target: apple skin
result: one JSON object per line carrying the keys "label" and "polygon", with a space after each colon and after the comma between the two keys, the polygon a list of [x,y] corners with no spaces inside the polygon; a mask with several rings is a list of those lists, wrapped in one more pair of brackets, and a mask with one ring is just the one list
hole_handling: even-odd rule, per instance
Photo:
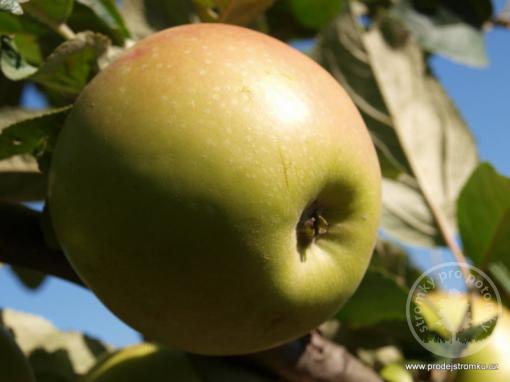
{"label": "apple skin", "polygon": [[[380,172],[376,154],[363,121],[347,94],[329,74],[305,55],[266,35],[239,27],[217,24],[193,24],[169,29],[146,38],[95,77],[80,95],[57,142],[50,172],[49,205],[56,234],[69,260],[82,279],[115,314],[151,339],[194,353],[224,355],[248,353],[270,348],[302,336],[338,311],[356,289],[366,271],[375,242],[380,215]],[[301,240],[304,231],[310,233],[308,214],[327,221],[326,231],[313,224],[313,240]]]}
{"label": "apple skin", "polygon": [[170,349],[160,347],[153,344],[145,343],[126,348],[117,352],[101,361],[88,372],[79,382],[143,382],[147,381],[160,382],[168,381],[189,382],[203,382],[195,372],[185,353]]}
{"label": "apple skin", "polygon": [[10,334],[0,325],[0,380],[12,382],[36,382],[31,368],[25,356]]}

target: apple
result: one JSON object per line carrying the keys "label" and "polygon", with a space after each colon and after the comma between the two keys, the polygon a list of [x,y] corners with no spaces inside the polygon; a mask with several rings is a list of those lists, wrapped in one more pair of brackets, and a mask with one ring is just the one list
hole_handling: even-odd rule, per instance
{"label": "apple", "polygon": [[[498,370],[458,370],[454,382],[510,382],[510,350],[507,346],[510,342],[510,311],[503,306],[502,314],[498,319],[496,326],[488,339],[483,340],[480,350],[456,360],[463,364],[498,364]],[[461,323],[468,306],[466,295],[440,292],[436,292],[426,295],[430,305],[423,310],[425,319],[430,326],[440,332],[440,327],[434,328],[434,323],[438,317],[444,322],[448,322],[451,329],[458,328]],[[479,325],[490,319],[497,310],[495,302],[483,300],[481,297],[475,296],[472,307],[472,325]],[[477,346],[481,344],[471,343],[465,351],[470,352],[470,347]],[[443,317],[431,311],[431,309],[442,312]]]}
{"label": "apple", "polygon": [[11,382],[35,382],[35,378],[27,359],[12,337],[7,331],[7,330],[0,325],[0,380]]}
{"label": "apple", "polygon": [[146,38],[95,77],[81,93],[56,143],[50,172],[49,207],[56,235],[70,262],[92,291],[120,318],[152,339],[191,352],[213,355],[243,354],[270,348],[302,336],[338,311],[357,287],[366,271],[376,238],[380,214],[380,170],[371,138],[356,108],[340,85],[314,61],[287,45],[259,32],[221,24],[193,24],[165,30]]}
{"label": "apple", "polygon": [[79,382],[143,382],[147,381],[160,382],[168,381],[189,382],[200,382],[202,381],[195,372],[185,353],[148,343],[144,343],[126,348],[106,357],[90,370]]}
{"label": "apple", "polygon": [[125,348],[105,357],[101,360],[78,381],[81,382],[164,382],[168,381],[185,382],[219,382],[232,381],[255,382],[273,382],[273,378],[257,372],[247,366],[228,361],[223,358],[192,355],[160,345],[149,343],[143,343]]}

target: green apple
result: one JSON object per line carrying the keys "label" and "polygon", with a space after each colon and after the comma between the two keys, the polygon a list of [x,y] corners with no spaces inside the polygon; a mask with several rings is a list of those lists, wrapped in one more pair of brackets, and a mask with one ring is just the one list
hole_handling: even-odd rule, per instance
{"label": "green apple", "polygon": [[32,371],[27,359],[12,337],[7,331],[7,330],[0,325],[0,380],[8,382],[36,382]]}
{"label": "green apple", "polygon": [[79,382],[164,382],[168,381],[185,382],[202,382],[193,369],[185,353],[170,349],[160,347],[153,344],[145,343],[126,348],[111,355],[97,364]]}
{"label": "green apple", "polygon": [[373,144],[358,111],[345,92],[329,74],[305,55],[266,35],[239,27],[216,24],[195,24],[169,29],[146,38],[95,77],[80,95],[56,144],[50,174],[49,205],[56,234],[70,261],[84,281],[115,314],[150,338],[187,351],[211,355],[242,354],[273,347],[301,336],[334,314],[355,291],[367,267],[376,238],[380,212],[380,171]]}

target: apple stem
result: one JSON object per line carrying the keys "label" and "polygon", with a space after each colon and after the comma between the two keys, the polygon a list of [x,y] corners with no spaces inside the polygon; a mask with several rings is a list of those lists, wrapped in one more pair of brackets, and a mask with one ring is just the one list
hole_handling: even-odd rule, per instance
{"label": "apple stem", "polygon": [[297,226],[296,230],[298,249],[301,255],[301,260],[306,262],[306,249],[321,236],[327,233],[329,228],[327,220],[322,216],[320,211],[314,203],[304,211]]}

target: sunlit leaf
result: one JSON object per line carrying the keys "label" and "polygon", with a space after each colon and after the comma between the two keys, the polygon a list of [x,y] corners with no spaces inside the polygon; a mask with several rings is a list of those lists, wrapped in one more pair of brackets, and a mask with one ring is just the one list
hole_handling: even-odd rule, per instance
{"label": "sunlit leaf", "polygon": [[460,195],[458,202],[458,219],[460,232],[465,252],[477,266],[485,268],[490,264],[500,262],[510,268],[510,179],[498,174],[490,164],[483,163],[475,170],[467,182]]}

